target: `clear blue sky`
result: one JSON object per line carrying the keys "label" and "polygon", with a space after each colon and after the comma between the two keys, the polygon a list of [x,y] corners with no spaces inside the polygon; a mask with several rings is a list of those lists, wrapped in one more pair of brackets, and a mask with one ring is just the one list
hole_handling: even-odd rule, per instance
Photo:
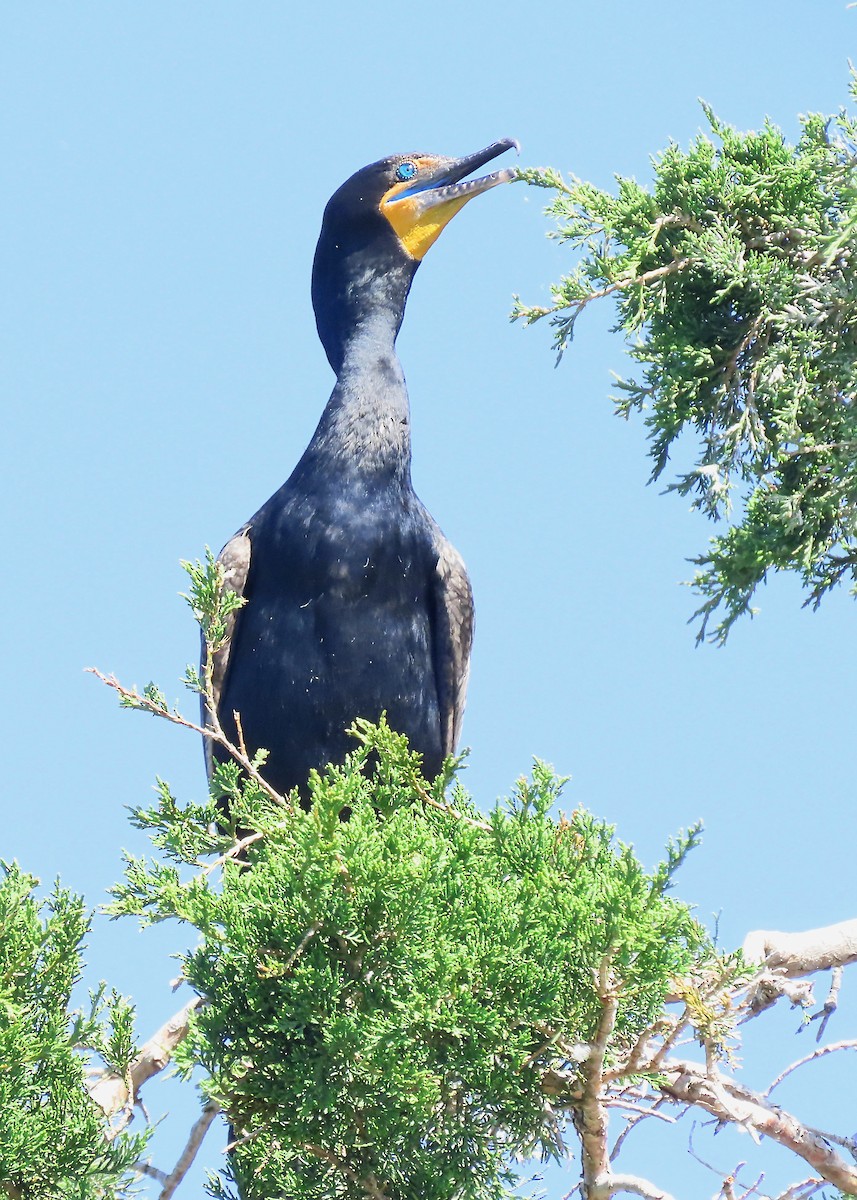
{"label": "clear blue sky", "polygon": [[[649,156],[672,139],[685,144],[703,125],[698,96],[734,125],[756,127],[768,114],[794,135],[799,111],[833,112],[847,99],[848,58],[857,48],[857,14],[841,0],[522,4],[390,4],[88,0],[60,3],[7,4],[0,22],[3,403],[5,783],[2,856],[81,891],[94,906],[120,872],[119,848],[144,849],[122,806],[148,802],[156,773],[188,799],[204,790],[202,751],[191,736],[116,708],[112,696],[82,669],[94,664],[130,683],[154,679],[178,698],[183,667],[197,655],[195,630],[176,594],[184,583],[177,561],[221,544],[291,472],[333,384],[309,308],[309,271],[323,206],[331,192],[359,166],[394,151],[470,152],[503,135],[521,139],[523,164],[555,166],[608,186],[614,172],[648,178]],[[514,184],[477,199],[447,230],[418,273],[399,345],[412,397],[417,490],[467,561],[477,598],[477,637],[464,740],[473,750],[465,781],[486,806],[540,755],[573,777],[566,798],[609,819],[652,865],[668,834],[702,816],[708,830],[678,889],[732,946],[751,928],[805,928],[855,915],[853,855],[855,608],[844,593],[811,615],[790,579],[776,579],[760,594],[761,615],[737,627],[725,650],[694,649],[685,558],[701,550],[710,529],[678,499],[648,488],[643,427],[615,420],[607,393],[624,357],[608,310],[586,312],[573,349],[556,371],[547,328],[528,331],[507,322],[513,292],[538,303],[568,261],[545,237],[544,194]],[[184,934],[99,922],[91,939],[91,972],[138,998],[143,1033],[182,1002],[167,991]],[[716,1177],[684,1159],[685,1133],[668,1142],[630,1139],[625,1162],[689,1197],[715,1193]],[[823,1124],[816,1079],[854,1098],[853,1067],[830,1062],[781,1100]],[[703,1155],[729,1171],[752,1147],[720,1139]],[[148,1091],[150,1112],[189,1108],[175,1084]],[[550,1181],[550,1197],[564,1195],[578,1178],[575,1166]],[[158,1161],[165,1166],[185,1128],[163,1134]],[[211,1135],[201,1165],[216,1166],[223,1137]],[[780,1065],[804,1052],[803,1041],[786,1046]],[[757,1077],[774,1060],[762,1043]],[[201,1169],[184,1193],[200,1194]]]}

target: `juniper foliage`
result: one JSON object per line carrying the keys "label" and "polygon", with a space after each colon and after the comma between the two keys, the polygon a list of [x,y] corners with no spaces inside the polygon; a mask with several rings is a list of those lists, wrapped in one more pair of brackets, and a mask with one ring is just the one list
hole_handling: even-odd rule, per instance
{"label": "juniper foliage", "polygon": [[107,995],[103,986],[91,995],[86,1010],[71,1008],[72,993],[81,976],[81,945],[90,924],[81,899],[57,885],[42,902],[33,894],[39,882],[14,864],[1,864],[0,895],[0,1193],[15,1200],[114,1200],[129,1195],[130,1169],[141,1153],[147,1136],[122,1134],[108,1142],[105,1117],[87,1094],[85,1072],[89,1055],[96,1054],[111,1071],[124,1075],[134,1054],[133,1010],[115,994]]}
{"label": "juniper foliage", "polygon": [[[429,791],[405,739],[385,725],[356,725],[356,749],[345,764],[312,776],[310,809],[274,803],[230,763],[219,768],[215,792],[230,795],[232,829],[211,831],[211,805],[180,807],[162,786],[159,805],[134,817],[151,831],[170,862],[129,860],[126,882],[116,889],[113,913],[135,913],[147,921],[174,917],[198,930],[200,941],[182,957],[184,976],[206,1001],[177,1057],[186,1072],[200,1063],[209,1074],[202,1090],[222,1106],[242,1143],[232,1163],[245,1200],[284,1194],[309,1200],[366,1195],[376,1186],[391,1200],[418,1195],[434,1200],[501,1197],[516,1177],[509,1162],[514,1155],[556,1155],[562,1150],[562,1119],[541,1088],[545,1072],[566,1063],[562,1046],[591,1039],[602,1013],[594,976],[607,958],[623,993],[614,1038],[616,1049],[628,1047],[658,1016],[673,977],[684,972],[707,939],[684,905],[665,894],[696,833],[679,840],[655,874],[646,874],[629,848],[614,843],[611,829],[581,810],[558,820],[551,814],[561,783],[543,763],[485,821],[458,783],[446,799],[441,782]],[[196,855],[221,853],[249,823],[259,835],[240,858],[226,857],[220,878]]]}
{"label": "juniper foliage", "polygon": [[551,306],[527,306],[517,299],[512,319],[550,321],[559,355],[570,345],[579,315],[591,300],[613,294],[631,358],[643,368],[637,379],[620,380],[617,413],[646,412],[654,479],[660,478],[676,448],[696,459],[668,485],[713,520],[729,524],[696,559],[693,584],[700,597],[698,637],[723,642],[736,618],[750,611],[755,590],[771,571],[797,571],[814,606],[841,580],[857,581],[857,179],[857,120],[844,112],[830,118],[815,113],[801,118],[801,136],[793,146],[770,121],[757,131],[738,132],[704,108],[711,135],[700,135],[686,151],[673,143],[654,159],[650,186],[619,176],[614,194],[552,170],[520,171],[522,180],[555,193],[547,211],[558,226],[551,235],[577,253],[576,265],[552,287]]}
{"label": "juniper foliage", "polygon": [[[431,785],[422,778],[419,756],[383,721],[354,724],[355,747],[345,763],[312,775],[308,808],[295,795],[276,800],[235,762],[217,766],[207,802],[181,806],[162,783],[156,805],[133,814],[161,852],[157,859],[128,858],[125,881],[114,888],[113,915],[136,914],[144,923],[173,918],[193,929],[198,938],[182,957],[183,974],[205,1001],[176,1057],[182,1071],[205,1068],[204,1093],[222,1106],[237,1141],[230,1171],[243,1199],[363,1197],[496,1200],[517,1182],[516,1158],[562,1153],[565,1111],[575,1103],[571,1081],[565,1095],[544,1090],[546,1072],[569,1069],[569,1048],[592,1039],[602,1012],[596,978],[606,962],[622,994],[610,1053],[626,1049],[658,1018],[673,981],[709,952],[709,940],[686,906],[667,894],[675,872],[698,837],[696,828],[669,845],[664,864],[649,874],[606,825],[580,809],[568,817],[554,812],[563,782],[543,762],[485,817],[449,771]],[[217,587],[207,601],[210,627],[217,624]],[[212,1195],[229,1196],[228,1182],[211,1180]],[[189,601],[198,608],[201,583]]]}

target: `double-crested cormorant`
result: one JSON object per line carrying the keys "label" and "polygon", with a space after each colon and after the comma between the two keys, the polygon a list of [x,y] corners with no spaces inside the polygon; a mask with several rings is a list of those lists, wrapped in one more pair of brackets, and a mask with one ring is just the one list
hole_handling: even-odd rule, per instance
{"label": "double-crested cormorant", "polygon": [[395,345],[411,283],[423,256],[445,226],[470,198],[515,175],[509,168],[469,181],[465,177],[518,143],[506,138],[460,160],[418,153],[392,156],[361,169],[337,190],[326,207],[313,267],[312,297],[320,339],[338,379],[311,442],[288,480],[228,542],[220,556],[227,583],[247,600],[236,615],[231,640],[213,665],[217,708],[224,730],[234,735],[237,710],[249,752],[264,747],[270,752],[263,773],[278,792],[305,787],[310,770],[342,759],[353,744],[344,732],[357,716],[377,720],[382,712],[422,755],[425,776],[433,778],[456,747],[463,713],[473,626],[472,594],[464,563],[412,490],[408,394]]}

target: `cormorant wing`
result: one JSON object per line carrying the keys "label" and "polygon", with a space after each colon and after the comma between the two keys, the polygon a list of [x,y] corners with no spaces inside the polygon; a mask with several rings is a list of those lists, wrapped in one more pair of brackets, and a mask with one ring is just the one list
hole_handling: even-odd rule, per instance
{"label": "cormorant wing", "polygon": [[454,753],[459,740],[466,698],[474,623],[474,609],[471,585],[461,556],[438,530],[439,550],[434,589],[435,643],[435,668],[438,687],[443,752],[446,756]]}
{"label": "cormorant wing", "polygon": [[[244,597],[250,568],[251,552],[250,524],[241,528],[223,548],[217,560],[222,569],[224,588]],[[234,634],[241,610],[239,609],[229,615],[226,621],[227,641],[213,656],[212,671],[212,689],[215,714],[219,710],[221,696],[223,692]],[[205,754],[207,772],[210,778],[213,767],[211,741],[205,738]]]}

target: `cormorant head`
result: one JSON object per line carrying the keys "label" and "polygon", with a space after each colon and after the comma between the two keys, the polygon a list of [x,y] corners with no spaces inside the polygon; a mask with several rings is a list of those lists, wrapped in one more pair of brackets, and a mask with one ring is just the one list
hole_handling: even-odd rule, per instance
{"label": "cormorant head", "polygon": [[458,159],[422,153],[392,155],[357,171],[333,195],[327,204],[313,268],[312,294],[319,333],[333,367],[340,370],[344,342],[352,331],[360,328],[369,313],[385,312],[392,319],[394,338],[401,322],[406,298],[417,266],[448,222],[474,196],[514,177],[514,169],[505,168],[475,179],[465,178],[518,143],[513,139],[502,139],[477,152]]}

